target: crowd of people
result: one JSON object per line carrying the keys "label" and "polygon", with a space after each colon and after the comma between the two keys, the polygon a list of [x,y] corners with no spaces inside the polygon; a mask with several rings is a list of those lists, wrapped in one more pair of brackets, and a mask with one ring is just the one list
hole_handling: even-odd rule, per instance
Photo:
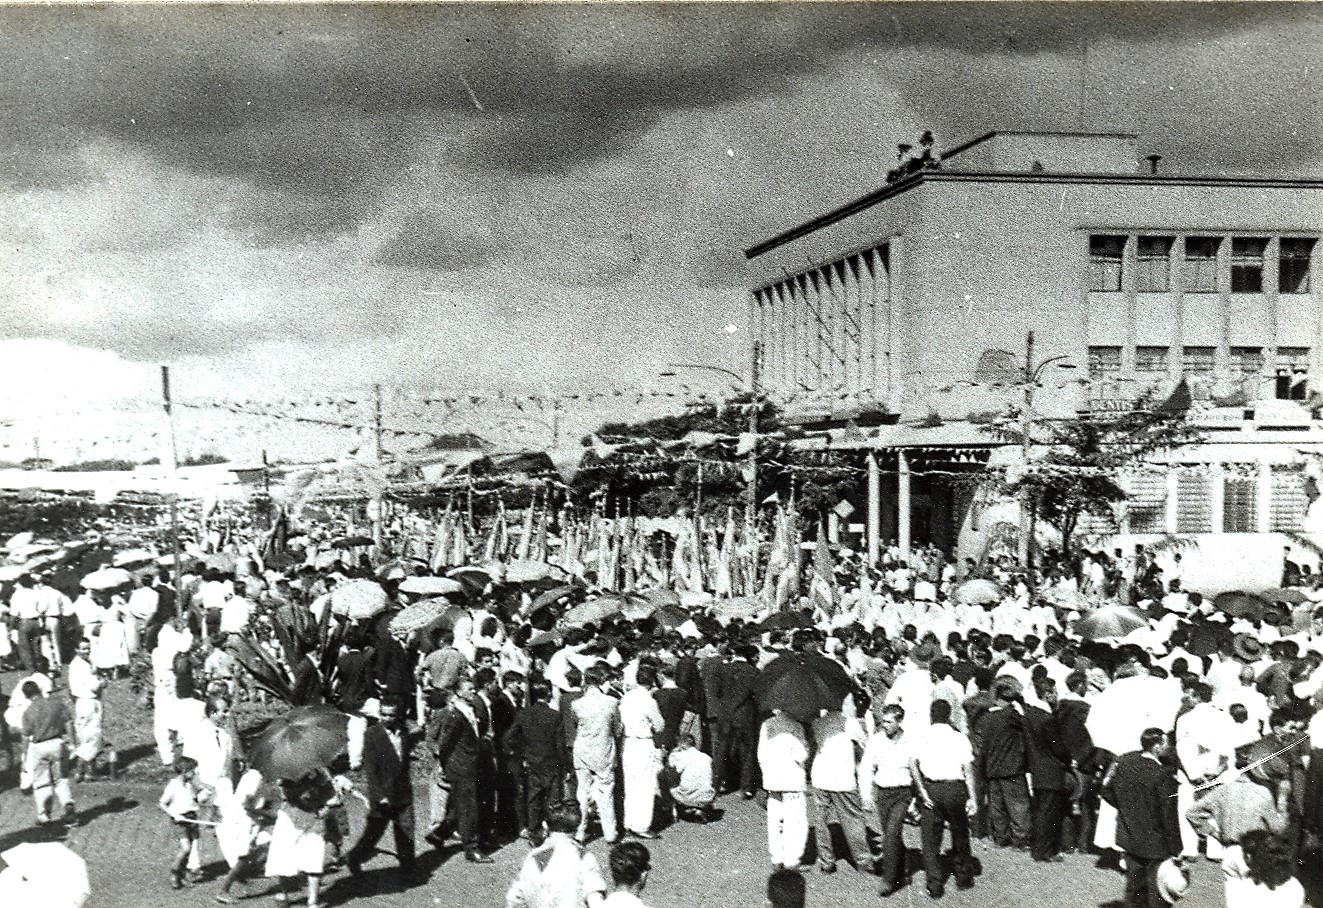
{"label": "crowd of people", "polygon": [[[350,559],[282,571],[220,570],[190,564],[178,584],[167,568],[139,571],[130,588],[66,597],[35,576],[22,576],[8,598],[5,639],[24,668],[4,719],[23,743],[22,784],[33,792],[38,822],[78,822],[71,779],[116,771],[115,750],[102,740],[101,693],[138,653],[150,661],[158,758],[175,773],[159,803],[180,834],[168,878],[178,888],[197,876],[199,837],[213,835],[229,867],[216,899],[257,875],[279,879],[282,894],[303,879],[309,907],[320,904],[320,879],[339,866],[359,876],[389,829],[402,875],[420,878],[416,826],[424,843],[485,865],[495,850],[522,839],[533,848],[509,894],[509,906],[632,904],[646,879],[652,841],[674,823],[721,824],[721,798],[757,799],[766,806],[769,897],[803,899],[804,872],[834,873],[842,860],[879,880],[880,896],[891,897],[921,873],[929,897],[975,886],[982,872],[971,837],[1048,864],[1075,850],[1096,853],[1099,865],[1124,869],[1126,899],[1135,908],[1161,905],[1198,855],[1220,862],[1228,906],[1299,905],[1304,899],[1296,863],[1323,830],[1323,724],[1316,718],[1323,687],[1323,592],[1314,581],[1286,617],[1227,617],[1186,586],[1177,562],[1164,573],[1150,553],[1091,553],[1072,561],[1048,558],[1032,580],[1010,558],[958,565],[933,548],[905,554],[892,547],[875,569],[840,556],[832,596],[801,600],[801,610],[725,620],[698,613],[678,626],[614,615],[571,626],[535,615],[535,591],[497,582],[455,597],[460,617],[403,635],[390,622],[411,601],[398,581]],[[262,775],[232,714],[269,694],[234,655],[235,637],[253,639],[280,663],[279,626],[297,609],[322,620],[338,585],[366,578],[381,583],[389,606],[366,620],[326,617],[346,626],[337,644],[333,705],[349,714],[346,752],[291,779]],[[777,659],[833,663],[851,680],[849,692],[810,715],[765,706],[764,670]],[[1104,599],[1134,603],[1149,620],[1125,639],[1100,640],[1079,630]],[[320,688],[322,652],[284,666],[295,690]],[[584,845],[598,834],[612,847],[609,885]],[[977,576],[999,591],[994,598],[962,599],[959,585]],[[910,867],[903,841],[906,824],[918,826],[921,861]],[[353,837],[345,806],[361,799],[366,819]],[[412,779],[424,781],[426,818],[416,820]],[[835,854],[831,826],[841,826],[849,853]],[[549,878],[577,880],[573,890],[544,885]],[[63,673],[69,702],[52,681]]]}

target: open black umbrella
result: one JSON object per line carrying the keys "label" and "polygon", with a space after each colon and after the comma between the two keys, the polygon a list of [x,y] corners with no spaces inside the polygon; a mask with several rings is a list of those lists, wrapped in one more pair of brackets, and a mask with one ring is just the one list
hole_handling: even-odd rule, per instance
{"label": "open black umbrella", "polygon": [[1108,604],[1097,609],[1076,623],[1074,627],[1075,633],[1086,640],[1095,640],[1105,638],[1120,638],[1147,625],[1148,620],[1144,614],[1133,608],[1117,604]]}
{"label": "open black umbrella", "polygon": [[757,700],[759,707],[765,712],[780,710],[801,722],[809,723],[824,711],[841,709],[844,697],[836,697],[827,682],[806,666],[798,665],[766,684],[758,693]]}
{"label": "open black umbrella", "polygon": [[802,629],[808,629],[814,626],[811,617],[802,611],[779,611],[773,613],[762,620],[757,626],[762,631]]}
{"label": "open black umbrella", "polygon": [[272,720],[256,739],[249,751],[251,765],[269,779],[298,779],[317,769],[327,766],[346,750],[348,743],[348,716],[333,707],[318,705],[296,707]]}
{"label": "open black umbrella", "polygon": [[791,653],[777,657],[761,670],[754,689],[759,707],[767,713],[777,708],[802,722],[811,722],[821,711],[841,710],[843,701],[855,688],[845,668],[829,658],[816,654],[806,655]]}
{"label": "open black umbrella", "polygon": [[1216,610],[1233,617],[1243,617],[1255,619],[1260,619],[1265,611],[1272,605],[1268,600],[1260,596],[1242,591],[1231,591],[1220,594],[1214,598],[1213,605]]}
{"label": "open black umbrella", "polygon": [[1271,602],[1284,602],[1293,605],[1300,604],[1309,601],[1303,590],[1296,588],[1277,588],[1263,591],[1258,595]]}
{"label": "open black umbrella", "polygon": [[369,546],[374,544],[374,539],[369,536],[357,535],[337,539],[330,543],[332,548],[345,549],[363,546]]}

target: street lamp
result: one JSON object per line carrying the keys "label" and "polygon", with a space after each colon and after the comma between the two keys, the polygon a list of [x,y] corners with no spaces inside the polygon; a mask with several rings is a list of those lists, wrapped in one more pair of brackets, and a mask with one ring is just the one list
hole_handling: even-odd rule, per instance
{"label": "street lamp", "polygon": [[[751,525],[757,510],[757,470],[758,411],[760,405],[759,368],[760,364],[761,344],[756,341],[752,346],[752,355],[749,388],[751,395],[748,428],[752,440],[748,456],[749,478],[747,485],[746,518]],[[693,369],[713,372],[724,375],[732,379],[737,388],[744,386],[744,380],[738,373],[720,366],[692,363],[667,363],[667,370],[660,374],[666,377],[675,377],[677,369]]]}
{"label": "street lamp", "polygon": [[[1035,334],[1030,330],[1027,335],[1024,374],[1024,404],[1021,416],[1022,448],[1022,459],[1026,473],[1030,464],[1032,421],[1034,393],[1043,371],[1053,364],[1062,369],[1076,369],[1075,364],[1068,362],[1068,356],[1056,356],[1045,360],[1035,366],[1033,362]],[[1036,520],[1036,501],[1031,504],[1022,501],[1021,511],[1020,560],[1025,569],[1027,582],[1033,587],[1032,573],[1033,539]],[[1032,494],[1026,491],[1026,498]]]}

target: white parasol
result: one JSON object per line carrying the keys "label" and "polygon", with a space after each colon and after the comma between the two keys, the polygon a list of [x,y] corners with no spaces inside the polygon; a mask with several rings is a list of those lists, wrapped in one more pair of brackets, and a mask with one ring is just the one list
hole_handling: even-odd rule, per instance
{"label": "white parasol", "polygon": [[101,590],[112,589],[132,583],[132,575],[124,569],[115,567],[106,567],[93,572],[85,576],[81,582],[82,588],[90,590]]}
{"label": "white parasol", "polygon": [[145,549],[130,549],[115,553],[112,564],[116,567],[127,567],[145,565],[154,562],[157,556],[152,552]]}
{"label": "white parasol", "polygon": [[449,594],[463,593],[466,589],[460,581],[446,577],[421,576],[405,578],[399,585],[399,590],[404,593],[437,596]]}
{"label": "white parasol", "polygon": [[9,538],[4,545],[5,550],[11,552],[15,550],[31,543],[35,538],[33,533],[25,531],[17,534]]}
{"label": "white parasol", "polygon": [[0,904],[16,906],[42,906],[46,908],[82,908],[91,896],[86,863],[84,859],[60,842],[37,843],[22,843],[0,854],[8,866],[0,875]]}
{"label": "white parasol", "polygon": [[331,590],[331,605],[332,613],[352,621],[367,620],[384,611],[388,605],[386,591],[375,581],[363,579],[353,579],[338,585]]}

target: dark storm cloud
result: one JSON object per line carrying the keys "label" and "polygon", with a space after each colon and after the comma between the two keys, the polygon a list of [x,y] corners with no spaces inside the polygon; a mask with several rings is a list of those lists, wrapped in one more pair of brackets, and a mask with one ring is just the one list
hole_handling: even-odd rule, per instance
{"label": "dark storm cloud", "polygon": [[[166,316],[157,321],[113,313],[73,324],[37,314],[5,334],[57,336],[149,357],[186,346],[203,353],[284,337],[314,340],[387,336],[411,319],[409,306],[380,291],[383,281],[413,279],[408,271],[459,276],[481,294],[500,282],[490,275],[514,262],[525,278],[575,290],[615,287],[656,267],[659,309],[690,292],[741,287],[738,248],[878,185],[897,136],[885,134],[899,118],[918,118],[946,146],[988,129],[1072,129],[1077,106],[1093,128],[1130,128],[1172,161],[1205,169],[1307,169],[1319,160],[1319,10],[1313,4],[1109,4],[682,4],[69,6],[0,8],[0,188],[42,191],[120,179],[126,156],[162,178],[148,191],[178,199],[112,200],[130,211],[106,237],[79,241],[90,250],[156,249],[205,199],[228,236],[182,223],[177,235],[257,248],[276,264],[212,284],[265,305],[261,315],[236,325],[161,280],[142,295]],[[321,308],[285,302],[282,250],[342,239],[348,253],[327,264],[358,285]],[[133,205],[159,201],[156,227],[132,230]],[[726,139],[761,146],[726,160]],[[366,263],[356,258],[355,230],[370,236]],[[862,113],[872,89],[895,101]],[[858,80],[827,102],[842,71]],[[176,312],[186,317],[187,331],[166,330]],[[180,264],[162,257],[153,266],[165,274]],[[321,279],[312,267],[290,282]]]}
{"label": "dark storm cloud", "polygon": [[[862,49],[925,47],[973,53],[1033,54],[1077,48],[1085,35],[1144,43],[1172,41],[1185,45],[1274,20],[1286,23],[1313,15],[1295,4],[1024,5],[999,4],[716,5],[474,7],[470,5],[62,8],[4,10],[9,101],[29,114],[4,129],[19,145],[48,146],[66,122],[147,148],[164,162],[204,173],[237,176],[259,188],[298,189],[311,197],[373,192],[407,157],[411,138],[402,131],[408,114],[423,111],[462,114],[471,121],[497,120],[495,134],[479,127],[474,146],[462,126],[455,131],[457,152],[467,161],[514,173],[547,173],[621,153],[663,113],[777,93],[788,82]],[[961,72],[907,85],[915,101],[961,83]]]}

